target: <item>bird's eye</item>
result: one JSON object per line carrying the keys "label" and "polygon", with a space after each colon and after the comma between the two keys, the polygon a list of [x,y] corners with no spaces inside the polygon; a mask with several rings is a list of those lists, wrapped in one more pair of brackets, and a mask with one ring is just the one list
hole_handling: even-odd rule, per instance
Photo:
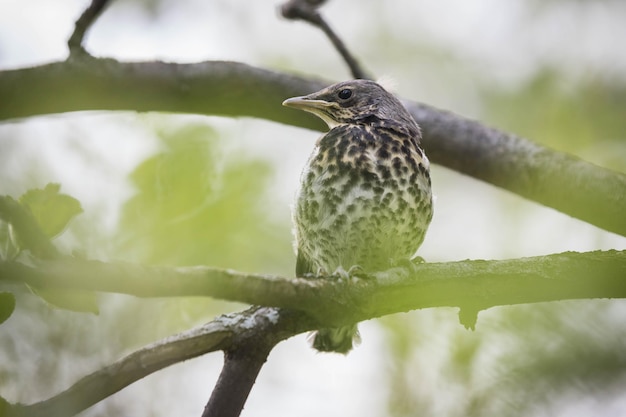
{"label": "bird's eye", "polygon": [[352,90],[348,89],[343,89],[339,91],[338,96],[340,99],[345,100],[351,97],[352,95]]}

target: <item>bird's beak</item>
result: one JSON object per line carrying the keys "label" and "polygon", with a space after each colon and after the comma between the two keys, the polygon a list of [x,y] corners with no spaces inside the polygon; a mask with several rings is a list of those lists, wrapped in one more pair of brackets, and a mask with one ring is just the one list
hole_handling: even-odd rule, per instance
{"label": "bird's beak", "polygon": [[317,99],[315,94],[312,95],[295,97],[283,101],[283,106],[299,109],[313,114],[323,120],[331,129],[339,124],[337,122],[332,116],[332,107],[336,104],[323,100]]}
{"label": "bird's beak", "polygon": [[288,107],[299,109],[315,113],[317,112],[315,110],[328,108],[332,104],[323,100],[313,99],[308,96],[300,96],[287,99],[288,100],[283,101],[282,105]]}

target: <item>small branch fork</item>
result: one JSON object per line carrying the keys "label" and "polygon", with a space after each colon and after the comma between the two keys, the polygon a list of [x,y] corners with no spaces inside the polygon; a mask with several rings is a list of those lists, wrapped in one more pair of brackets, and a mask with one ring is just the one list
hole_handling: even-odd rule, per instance
{"label": "small branch fork", "polygon": [[326,2],[323,0],[290,0],[281,7],[281,12],[284,17],[291,20],[303,20],[322,30],[339,53],[350,69],[353,78],[358,79],[373,79],[363,68],[357,60],[350,52],[345,44],[326,22],[317,9]]}
{"label": "small branch fork", "polygon": [[109,2],[109,0],[93,0],[89,7],[85,10],[76,22],[74,30],[68,41],[68,45],[70,54],[70,58],[80,56],[89,55],[86,51],[83,45],[85,34],[102,12]]}
{"label": "small branch fork", "polygon": [[82,378],[69,388],[49,399],[29,405],[4,403],[0,397],[0,415],[4,417],[27,417],[31,416],[62,417],[76,414],[99,402],[134,382],[150,374],[173,364],[219,350],[225,350],[225,362],[219,379],[202,417],[235,417],[239,415],[257,376],[270,351],[277,343],[291,336],[315,328],[313,322],[301,313],[293,313],[270,307],[252,307],[244,311],[222,316],[200,327],[170,337],[139,350],[108,366]]}
{"label": "small branch fork", "polygon": [[201,417],[236,417],[240,415],[257,376],[271,351],[277,343],[305,329],[310,331],[314,326],[310,319],[302,314],[269,307],[253,307],[246,311],[246,316],[234,315],[239,319],[243,318],[247,322],[254,322],[254,327],[234,333],[234,339],[230,348],[224,349],[224,365],[215,387]]}

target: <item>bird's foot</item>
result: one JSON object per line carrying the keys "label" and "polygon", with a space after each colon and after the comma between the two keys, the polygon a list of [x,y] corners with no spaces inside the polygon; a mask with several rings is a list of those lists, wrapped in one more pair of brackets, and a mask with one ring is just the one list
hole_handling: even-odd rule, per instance
{"label": "bird's foot", "polygon": [[363,268],[359,265],[352,265],[347,271],[341,266],[336,269],[332,275],[334,277],[342,281],[349,282],[355,280],[362,279],[366,280],[372,278],[372,276],[366,273]]}
{"label": "bird's foot", "polygon": [[309,279],[319,279],[320,275],[309,272],[307,273],[305,273],[300,276],[298,276],[298,278]]}
{"label": "bird's foot", "polygon": [[368,280],[375,278],[370,274],[369,274],[359,265],[353,265],[348,271],[348,273],[351,277],[359,279]]}
{"label": "bird's foot", "polygon": [[351,277],[350,276],[349,271],[347,271],[341,266],[340,266],[330,275],[340,281],[350,281]]}
{"label": "bird's foot", "polygon": [[412,264],[419,264],[424,263],[426,262],[424,258],[420,256],[417,256],[409,260]]}
{"label": "bird's foot", "polygon": [[419,268],[419,265],[425,263],[425,260],[421,257],[417,256],[417,257],[410,259],[403,259],[398,261],[397,264],[400,267],[407,269],[409,273],[413,273],[418,272]]}

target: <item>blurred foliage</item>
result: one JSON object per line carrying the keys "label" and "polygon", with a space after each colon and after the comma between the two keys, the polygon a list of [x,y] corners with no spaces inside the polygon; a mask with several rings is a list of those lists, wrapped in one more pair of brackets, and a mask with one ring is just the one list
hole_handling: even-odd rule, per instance
{"label": "blurred foliage", "polygon": [[66,194],[60,194],[61,184],[49,183],[42,189],[30,189],[19,198],[19,202],[30,209],[42,230],[49,238],[55,237],[65,230],[70,221],[77,215],[83,212],[80,202],[76,199]]}
{"label": "blurred foliage", "polygon": [[559,73],[552,70],[545,70],[533,78],[528,84],[519,86],[515,91],[500,91],[487,88],[484,95],[487,119],[493,120],[505,129],[536,141],[553,148],[594,158],[596,163],[626,173],[626,92],[626,86],[615,80],[599,78],[587,78],[578,83],[566,82]]}
{"label": "blurred foliage", "polygon": [[[428,310],[382,318],[378,321],[383,329],[390,354],[387,361],[388,381],[388,415],[396,417],[422,416],[503,416],[555,415],[580,402],[614,401],[626,388],[626,327],[623,320],[626,304],[623,300],[582,300],[568,302],[494,308],[480,313],[475,332],[465,330],[456,317],[444,309]],[[544,68],[524,84],[508,89],[478,81],[483,119],[488,123],[556,149],[575,154],[602,166],[626,173],[626,87],[622,81],[593,74],[577,79],[568,78],[556,68]],[[510,216],[509,247],[514,247],[515,230],[532,220],[513,201],[506,205],[504,201],[495,203]]]}
{"label": "blurred foliage", "polygon": [[[9,219],[7,223],[0,221],[0,259],[14,259],[24,250],[29,250],[30,254],[25,257],[45,257],[38,248],[42,240],[56,237],[64,231],[72,219],[82,212],[80,202],[69,195],[60,193],[61,184],[49,183],[43,189],[37,188],[29,189],[16,201],[10,197],[4,197],[7,204],[6,210],[12,210],[16,213],[1,213]],[[98,306],[95,294],[90,292],[66,290],[55,290],[26,285],[31,291],[54,307],[80,312],[98,313]],[[0,301],[0,322],[5,320],[15,307],[15,300],[11,294],[1,294]]]}
{"label": "blurred foliage", "polygon": [[93,292],[72,290],[56,290],[36,287],[29,284],[29,289],[36,295],[40,297],[52,306],[58,308],[76,312],[98,314],[99,310],[97,295]]}
{"label": "blurred foliage", "polygon": [[[557,303],[550,303],[528,306],[506,308],[504,318],[491,329],[506,343],[494,367],[494,379],[491,384],[485,386],[482,392],[483,402],[502,393],[508,394],[505,401],[497,401],[503,412],[511,409],[518,410],[518,414],[529,413],[538,404],[558,401],[567,393],[580,397],[590,394],[596,396],[600,392],[623,391],[626,386],[626,356],[624,348],[626,343],[626,325],[621,318],[626,304],[623,300],[610,301],[602,300],[586,300]],[[486,415],[481,410],[477,409],[474,415]]]}
{"label": "blurred foliage", "polygon": [[455,416],[520,416],[533,415],[539,410],[561,405],[570,398],[602,398],[603,393],[622,392],[626,387],[626,326],[620,318],[626,306],[623,301],[594,300],[502,307],[481,313],[476,332],[468,331],[455,321],[451,311],[423,311],[418,314],[392,316],[382,319],[391,353],[388,361],[389,389],[388,410],[391,416],[404,417],[420,415]]}
{"label": "blurred foliage", "polygon": [[[186,123],[181,129],[167,124],[156,132],[161,151],[141,162],[129,177],[137,192],[123,205],[118,228],[116,256],[134,262],[169,266],[202,265],[254,272],[275,273],[287,276],[293,272],[294,260],[288,218],[279,223],[269,218],[276,204],[266,192],[273,173],[269,163],[259,158],[247,156],[241,150],[226,155],[217,132],[205,124]],[[203,297],[150,300],[149,304],[134,301],[121,307],[120,315],[130,314],[151,325],[143,329],[144,333],[157,337],[182,329],[220,313],[241,309],[239,305]],[[120,323],[118,337],[130,343],[138,337],[133,323]],[[159,317],[158,321],[153,320],[156,313]]]}
{"label": "blurred foliage", "polygon": [[12,314],[15,308],[15,298],[12,293],[4,292],[0,292],[0,324],[7,320]]}
{"label": "blurred foliage", "polygon": [[226,158],[220,154],[218,137],[215,131],[203,125],[192,126],[170,132],[161,132],[159,137],[164,149],[140,164],[130,176],[137,193],[124,205],[119,228],[121,243],[120,248],[125,257],[137,261],[163,265],[204,265],[252,271],[288,271],[292,262],[291,238],[287,222],[277,224],[267,219],[274,202],[265,194],[272,173],[269,164],[259,159],[250,159],[242,156]]}
{"label": "blurred foliage", "polygon": [[60,184],[48,183],[44,189],[32,188],[25,192],[17,201],[10,196],[2,196],[3,210],[0,216],[0,259],[6,259],[16,257],[22,250],[30,250],[34,256],[48,258],[55,255],[47,250],[48,238],[54,238],[64,231],[72,219],[83,211],[80,204],[74,197],[60,193]]}
{"label": "blurred foliage", "polygon": [[[103,256],[107,259],[122,259],[158,265],[204,265],[289,275],[294,266],[289,219],[278,222],[269,215],[278,208],[267,193],[273,173],[266,160],[245,154],[240,150],[227,152],[217,132],[203,123],[176,123],[176,117],[160,116],[155,134],[160,150],[138,164],[129,178],[136,191],[123,205],[116,232],[107,231],[107,236],[114,236],[112,244],[96,234],[97,227],[69,228],[76,246],[95,241],[106,244]],[[116,295],[102,295],[100,316],[72,313],[51,308],[23,290],[17,297],[18,305],[12,318],[0,327],[5,336],[0,337],[0,388],[11,400],[26,401],[51,395],[90,371],[112,361],[131,349],[210,319],[221,312],[241,309],[241,306],[204,297],[147,299]],[[29,192],[22,197],[46,218],[45,213],[61,211],[66,206],[57,185]],[[13,295],[0,292],[0,319],[13,310]],[[0,224],[0,238],[5,244],[10,237],[7,224]],[[55,215],[50,217],[56,226],[50,229],[51,234],[66,227]],[[29,390],[18,389],[28,384]],[[49,302],[56,303],[45,294]]]}
{"label": "blurred foliage", "polygon": [[135,5],[139,6],[138,10],[143,11],[148,17],[155,18],[160,13],[162,8],[167,4],[166,0],[119,0],[115,3],[122,6],[127,5]]}

